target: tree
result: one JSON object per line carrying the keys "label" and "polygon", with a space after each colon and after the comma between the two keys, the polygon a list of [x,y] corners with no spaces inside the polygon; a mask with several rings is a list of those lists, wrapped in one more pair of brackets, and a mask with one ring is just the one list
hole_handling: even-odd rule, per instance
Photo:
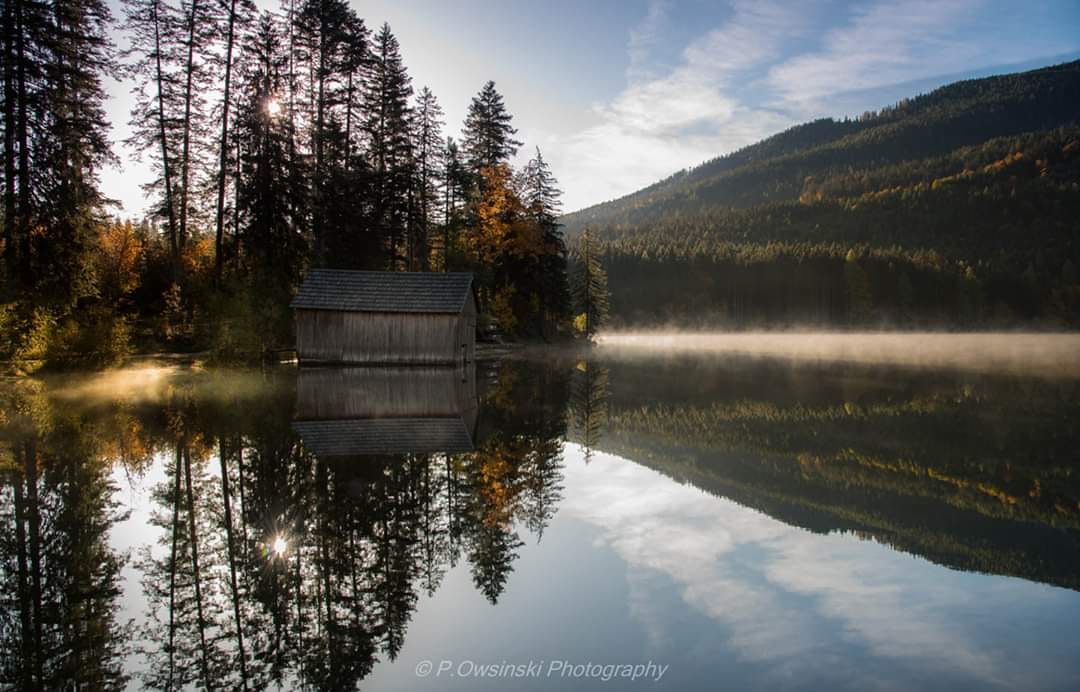
{"label": "tree", "polygon": [[527,216],[542,230],[543,251],[539,258],[537,287],[540,307],[541,334],[545,334],[552,326],[556,326],[568,315],[570,302],[567,279],[567,264],[566,247],[558,220],[561,210],[561,191],[538,147],[535,158],[529,161],[523,173],[522,194]]}
{"label": "tree", "polygon": [[237,116],[236,132],[240,145],[240,174],[237,183],[237,203],[240,219],[239,239],[242,266],[276,291],[288,292],[299,278],[307,248],[303,233],[307,206],[308,173],[298,158],[291,156],[290,149],[295,136],[292,121],[282,113],[280,99],[287,86],[287,55],[282,48],[281,31],[272,14],[265,13],[260,17],[254,33],[246,47],[244,97]]}
{"label": "tree", "polygon": [[234,48],[237,42],[238,33],[242,31],[254,10],[254,4],[249,0],[227,0],[228,7],[224,25],[224,73],[221,103],[221,133],[218,146],[219,162],[216,179],[217,193],[215,220],[215,280],[220,283],[222,276],[224,245],[226,184],[229,171],[229,159],[230,145],[229,128],[230,122],[229,118],[232,99],[232,76],[234,64]]}
{"label": "tree", "polygon": [[410,136],[412,129],[412,111],[409,105],[412,87],[401,57],[399,43],[385,23],[373,41],[371,66],[365,86],[364,107],[366,114],[365,131],[369,145],[369,156],[373,173],[373,223],[384,244],[391,268],[408,268],[410,260],[409,245],[410,234],[408,226],[413,176],[412,144]]}
{"label": "tree", "polygon": [[467,113],[463,135],[463,147],[468,168],[474,175],[478,175],[483,168],[491,168],[503,163],[507,163],[516,153],[522,143],[513,138],[517,130],[511,126],[512,117],[506,108],[502,96],[497,92],[493,81],[488,81],[477,95],[473,98]]}
{"label": "tree", "polygon": [[471,183],[469,174],[456,141],[451,137],[447,137],[445,149],[442,187],[444,204],[443,223],[443,244],[442,271],[448,271],[451,265],[451,255],[460,231],[464,224],[464,207],[468,197]]}
{"label": "tree", "polygon": [[441,176],[445,153],[442,140],[443,112],[434,94],[425,86],[418,96],[414,110],[415,116],[413,126],[412,148],[415,154],[416,182],[419,198],[418,217],[414,232],[415,240],[410,243],[410,268],[427,270],[430,262],[428,247],[430,241],[430,227],[433,213],[438,207],[438,181]]}
{"label": "tree", "polygon": [[599,250],[590,230],[586,228],[576,249],[575,265],[571,274],[571,291],[578,315],[575,319],[575,326],[584,337],[591,340],[608,319],[609,299],[607,275],[600,261]]}

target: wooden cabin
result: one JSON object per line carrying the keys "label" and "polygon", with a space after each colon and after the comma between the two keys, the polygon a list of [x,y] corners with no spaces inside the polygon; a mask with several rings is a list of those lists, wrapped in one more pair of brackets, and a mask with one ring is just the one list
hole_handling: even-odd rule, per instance
{"label": "wooden cabin", "polygon": [[308,450],[325,461],[377,455],[459,453],[472,451],[478,410],[475,366],[462,368],[404,367],[300,368],[297,382],[297,414],[292,426]]}
{"label": "wooden cabin", "polygon": [[411,364],[457,364],[474,362],[477,311],[472,273],[384,272],[312,269],[291,304],[295,314],[297,356],[301,363]]}

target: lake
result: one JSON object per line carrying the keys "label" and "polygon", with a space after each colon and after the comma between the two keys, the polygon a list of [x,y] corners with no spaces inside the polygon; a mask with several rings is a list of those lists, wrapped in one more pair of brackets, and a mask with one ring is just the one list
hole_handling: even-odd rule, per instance
{"label": "lake", "polygon": [[624,334],[587,353],[524,354],[462,370],[299,369],[223,370],[150,366],[100,374],[49,376],[0,382],[0,682],[9,689],[374,689],[378,690],[1075,689],[1080,676],[1080,416],[1080,341],[1075,337],[871,337],[793,335],[741,342]]}

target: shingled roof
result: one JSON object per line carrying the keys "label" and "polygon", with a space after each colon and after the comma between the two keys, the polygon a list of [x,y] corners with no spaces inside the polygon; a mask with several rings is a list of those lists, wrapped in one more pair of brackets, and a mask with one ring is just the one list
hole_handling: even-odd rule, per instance
{"label": "shingled roof", "polygon": [[305,448],[320,458],[342,457],[384,454],[429,453],[459,453],[473,451],[472,440],[463,420],[457,416],[434,418],[397,418],[293,421],[292,428],[301,437]]}
{"label": "shingled roof", "polygon": [[473,277],[470,273],[402,272],[357,271],[330,269],[311,269],[291,304],[294,309],[335,310],[358,312],[422,313],[459,313],[463,308],[470,293]]}

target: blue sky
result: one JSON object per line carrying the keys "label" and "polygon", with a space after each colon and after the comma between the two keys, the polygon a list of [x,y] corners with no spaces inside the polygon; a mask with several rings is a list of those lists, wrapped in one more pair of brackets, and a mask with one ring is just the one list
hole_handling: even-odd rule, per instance
{"label": "blue sky", "polygon": [[[398,38],[415,87],[430,86],[446,111],[447,133],[457,136],[471,96],[490,78],[497,82],[526,145],[518,156],[524,162],[539,146],[561,183],[567,212],[626,194],[679,170],[751,143],[794,124],[816,117],[854,115],[961,78],[1034,67],[1080,58],[1080,1],[993,2],[986,0],[942,0],[843,2],[828,0],[781,1],[617,0],[540,1],[488,0],[352,0],[352,4],[371,27],[388,21]],[[117,143],[121,164],[103,174],[105,192],[123,203],[124,214],[139,215],[147,206],[137,183],[148,178],[146,165]],[[128,85],[113,83],[110,107],[117,142],[126,136],[129,107]],[[260,0],[262,8],[278,5]]]}

